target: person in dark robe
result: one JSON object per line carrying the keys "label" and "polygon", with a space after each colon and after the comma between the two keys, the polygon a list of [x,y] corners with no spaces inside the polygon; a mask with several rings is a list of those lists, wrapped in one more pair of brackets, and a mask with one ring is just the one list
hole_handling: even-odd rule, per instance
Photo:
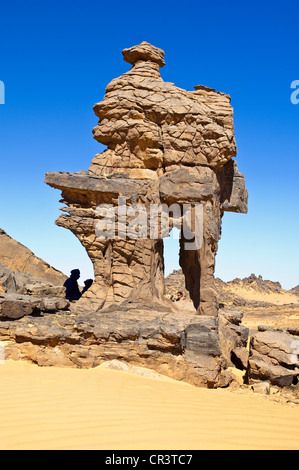
{"label": "person in dark robe", "polygon": [[80,277],[80,271],[79,269],[75,269],[71,271],[71,274],[69,278],[65,281],[64,286],[66,289],[66,299],[73,301],[79,300],[82,294],[81,293],[77,282]]}

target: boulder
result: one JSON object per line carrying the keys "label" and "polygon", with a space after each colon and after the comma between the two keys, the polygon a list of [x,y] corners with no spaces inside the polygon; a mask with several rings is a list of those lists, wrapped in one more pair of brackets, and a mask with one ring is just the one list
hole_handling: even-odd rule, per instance
{"label": "boulder", "polygon": [[299,363],[298,359],[299,349],[299,341],[294,336],[282,331],[277,331],[268,330],[256,332],[252,337],[250,344],[250,351],[248,373],[249,379],[262,380],[269,381],[271,384],[281,386],[289,386],[293,383],[297,383],[297,379],[299,372]]}
{"label": "boulder", "polygon": [[222,354],[226,362],[227,366],[235,366],[242,370],[246,370],[248,363],[248,350],[247,346],[249,335],[249,329],[242,324],[242,313],[236,310],[224,310],[220,309],[218,317],[219,329],[219,338]]}
{"label": "boulder", "polygon": [[270,383],[266,381],[262,381],[260,382],[254,383],[252,386],[252,390],[256,393],[268,395],[270,394]]}
{"label": "boulder", "polygon": [[54,313],[61,310],[65,311],[70,307],[70,303],[67,299],[61,298],[40,298],[29,295],[9,294],[0,294],[0,320],[17,320],[25,316],[40,315],[44,313]]}
{"label": "boulder", "polygon": [[42,305],[39,300],[27,300],[23,298],[14,298],[16,299],[8,298],[0,298],[0,320],[6,320],[8,319],[17,320],[27,315],[40,314]]}

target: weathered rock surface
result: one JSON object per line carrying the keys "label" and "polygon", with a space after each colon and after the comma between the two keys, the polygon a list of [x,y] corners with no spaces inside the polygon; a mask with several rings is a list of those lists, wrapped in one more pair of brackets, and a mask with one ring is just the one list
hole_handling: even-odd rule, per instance
{"label": "weathered rock surface", "polygon": [[282,331],[268,330],[264,331],[260,331],[254,334],[251,339],[251,343],[249,361],[248,376],[253,379],[265,380],[275,385],[282,386],[289,386],[293,383],[298,383],[299,367],[299,340],[287,333]]}
{"label": "weathered rock surface", "polygon": [[[87,309],[98,311],[104,307],[129,302],[162,302],[165,297],[163,247],[164,231],[159,227],[155,237],[151,236],[148,218],[145,231],[137,238],[127,231],[124,237],[117,206],[119,196],[126,198],[127,207],[132,208],[141,203],[149,215],[152,204],[179,205],[180,215],[176,218],[170,213],[170,229],[183,218],[184,204],[202,205],[201,245],[190,250],[186,248],[186,238],[182,236],[180,242],[180,262],[186,282],[186,288],[198,314],[217,316],[219,303],[214,281],[215,257],[221,232],[221,221],[224,211],[247,213],[247,194],[243,175],[238,171],[236,163],[233,159],[236,155],[236,144],[234,135],[233,112],[228,95],[201,85],[195,86],[193,91],[186,91],[162,80],[159,69],[165,65],[164,51],[145,42],[123,51],[124,60],[132,65],[131,69],[108,84],[103,101],[94,105],[94,111],[99,120],[98,124],[93,130],[94,139],[108,147],[104,152],[95,156],[89,170],[76,173],[60,172],[47,173],[45,183],[62,191],[62,199],[66,206],[56,223],[72,231],[81,241],[94,265],[95,280],[93,284],[76,305],[76,311]],[[114,207],[118,232],[102,240],[97,234],[98,223],[102,220],[97,208],[105,204]],[[133,219],[128,214],[124,225],[126,229]]]}
{"label": "weathered rock surface", "polygon": [[54,313],[60,310],[65,310],[69,308],[70,304],[65,298],[65,289],[63,286],[66,276],[42,260],[38,258],[28,249],[7,235],[4,231],[0,229],[0,320],[19,319],[28,315],[38,315],[48,312]]}
{"label": "weathered rock surface", "polygon": [[295,287],[290,290],[291,293],[295,293],[294,294],[299,296],[299,285]]}
{"label": "weathered rock surface", "polygon": [[[248,329],[242,325],[242,314],[237,311],[219,311],[219,301],[215,287],[214,273],[215,257],[221,232],[221,220],[225,211],[247,213],[247,197],[244,179],[233,159],[236,155],[232,107],[229,96],[201,85],[195,86],[193,91],[186,91],[162,80],[159,69],[165,65],[163,50],[144,42],[123,51],[124,60],[133,66],[130,70],[107,85],[103,101],[94,105],[94,111],[99,121],[93,132],[94,138],[108,148],[95,156],[88,171],[47,173],[46,184],[61,191],[65,205],[57,224],[72,231],[82,243],[94,265],[95,281],[78,302],[70,304],[62,297],[63,291],[55,286],[62,286],[65,279],[23,247],[14,243],[2,232],[4,251],[0,258],[8,269],[32,275],[50,283],[27,282],[22,285],[23,295],[19,294],[16,280],[7,276],[3,284],[5,293],[0,297],[0,340],[5,342],[6,358],[30,360],[39,365],[69,367],[93,367],[107,361],[116,360],[143,367],[198,386],[225,387],[234,379],[229,367],[248,368]],[[187,232],[181,231],[179,262],[185,279],[185,286],[193,305],[191,310],[182,304],[174,305],[165,297],[163,240],[172,228],[186,222],[186,205],[190,215],[198,215],[195,210],[199,205],[201,218],[199,226],[187,219]],[[163,210],[152,227],[150,219],[153,207]],[[109,225],[112,220],[117,224],[103,238],[102,221]],[[140,213],[145,208],[145,223],[136,222],[136,213]],[[169,218],[168,232],[160,223],[166,212]],[[196,242],[190,250],[190,231]],[[8,294],[9,288],[13,289],[13,281],[16,289],[14,294]],[[11,266],[10,261],[17,258],[19,264]]]}
{"label": "weathered rock surface", "polygon": [[67,310],[70,306],[70,302],[62,297],[35,297],[30,295],[10,294],[0,294],[0,320],[6,320],[10,319],[14,320],[19,319],[27,315],[39,315],[45,312],[50,313],[55,313],[60,310]]}
{"label": "weathered rock surface", "polygon": [[[7,359],[28,360],[42,366],[78,367],[83,368],[94,367],[106,361],[117,360],[123,361],[132,366],[142,366],[178,380],[182,380],[196,385],[210,388],[227,386],[234,378],[228,369],[232,364],[228,350],[237,347],[246,349],[247,339],[247,331],[235,321],[230,323],[235,316],[231,315],[226,319],[224,313],[218,317],[200,316],[158,305],[148,307],[132,304],[130,308],[102,309],[100,313],[73,314],[69,311],[59,312],[54,315],[28,313],[19,319],[0,321],[0,340],[6,342],[5,353]],[[229,325],[232,329],[228,335],[224,330],[228,330]]]}
{"label": "weathered rock surface", "polygon": [[56,286],[62,286],[66,278],[66,276],[35,255],[33,252],[23,245],[9,236],[4,230],[0,229],[0,292],[12,292],[15,287],[15,292],[18,292],[23,285],[28,284],[31,278],[31,283],[44,281],[46,283]]}
{"label": "weathered rock surface", "polygon": [[25,295],[31,295],[39,297],[65,297],[65,288],[61,285],[54,285],[42,279],[34,277],[29,272],[22,273],[6,268],[0,264],[0,294],[11,294],[13,293]]}
{"label": "weathered rock surface", "polygon": [[244,372],[244,384],[254,385],[253,390],[268,389],[263,383],[289,390],[298,383],[299,371],[299,343],[297,331],[282,331],[262,325],[249,339],[249,329],[242,324],[242,314],[236,310],[221,310],[217,317],[201,316],[184,309],[184,304],[143,306],[135,303],[103,309],[99,312],[72,313],[69,302],[61,298],[37,298],[30,296],[15,294],[0,295],[0,341],[6,341],[5,355],[7,359],[31,361],[41,366],[80,367],[88,368],[97,366],[106,361],[121,360],[130,367],[135,365],[147,368],[175,379],[210,388],[227,386],[235,379],[229,370],[233,366]]}

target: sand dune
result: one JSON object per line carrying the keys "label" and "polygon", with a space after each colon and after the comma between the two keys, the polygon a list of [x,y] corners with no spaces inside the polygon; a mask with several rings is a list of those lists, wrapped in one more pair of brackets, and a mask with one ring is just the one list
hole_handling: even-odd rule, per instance
{"label": "sand dune", "polygon": [[28,363],[8,361],[0,366],[0,446],[1,450],[36,449],[103,449],[107,450],[148,449],[163,450],[202,449],[299,449],[299,407],[291,404],[277,403],[267,397],[239,391],[198,389],[190,385],[165,378],[148,377],[123,371],[110,370],[102,366],[92,369],[77,369],[43,368]]}

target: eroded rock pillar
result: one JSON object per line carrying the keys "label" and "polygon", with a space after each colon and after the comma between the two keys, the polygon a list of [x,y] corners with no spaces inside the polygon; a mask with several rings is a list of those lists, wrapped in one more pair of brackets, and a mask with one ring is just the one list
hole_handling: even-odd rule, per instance
{"label": "eroded rock pillar", "polygon": [[[106,88],[103,100],[94,106],[94,111],[99,120],[93,131],[94,138],[108,148],[94,157],[89,170],[76,173],[54,172],[46,174],[46,183],[62,192],[65,214],[58,219],[57,224],[71,230],[83,244],[94,265],[95,280],[92,286],[78,302],[78,306],[97,310],[110,303],[134,302],[154,304],[163,300],[164,288],[163,235],[159,230],[157,238],[151,238],[149,229],[145,230],[147,236],[132,238],[127,234],[125,238],[111,237],[101,241],[97,235],[97,228],[100,218],[98,208],[108,204],[116,214],[118,197],[125,198],[128,209],[141,204],[148,213],[153,204],[170,206],[174,204],[182,208],[186,205],[201,205],[203,209],[202,245],[191,250],[186,249],[184,234],[181,240],[180,262],[185,276],[187,288],[198,314],[215,316],[218,312],[218,302],[214,284],[215,257],[221,232],[221,221],[224,211],[247,212],[247,194],[244,177],[238,170],[234,158],[236,154],[232,108],[230,96],[201,85],[195,86],[193,91],[187,91],[177,87],[172,83],[164,82],[160,75],[160,70],[165,64],[163,51],[146,42],[142,43],[123,51],[123,59],[131,65],[130,70],[110,82]],[[175,221],[170,217],[171,226]]]}

